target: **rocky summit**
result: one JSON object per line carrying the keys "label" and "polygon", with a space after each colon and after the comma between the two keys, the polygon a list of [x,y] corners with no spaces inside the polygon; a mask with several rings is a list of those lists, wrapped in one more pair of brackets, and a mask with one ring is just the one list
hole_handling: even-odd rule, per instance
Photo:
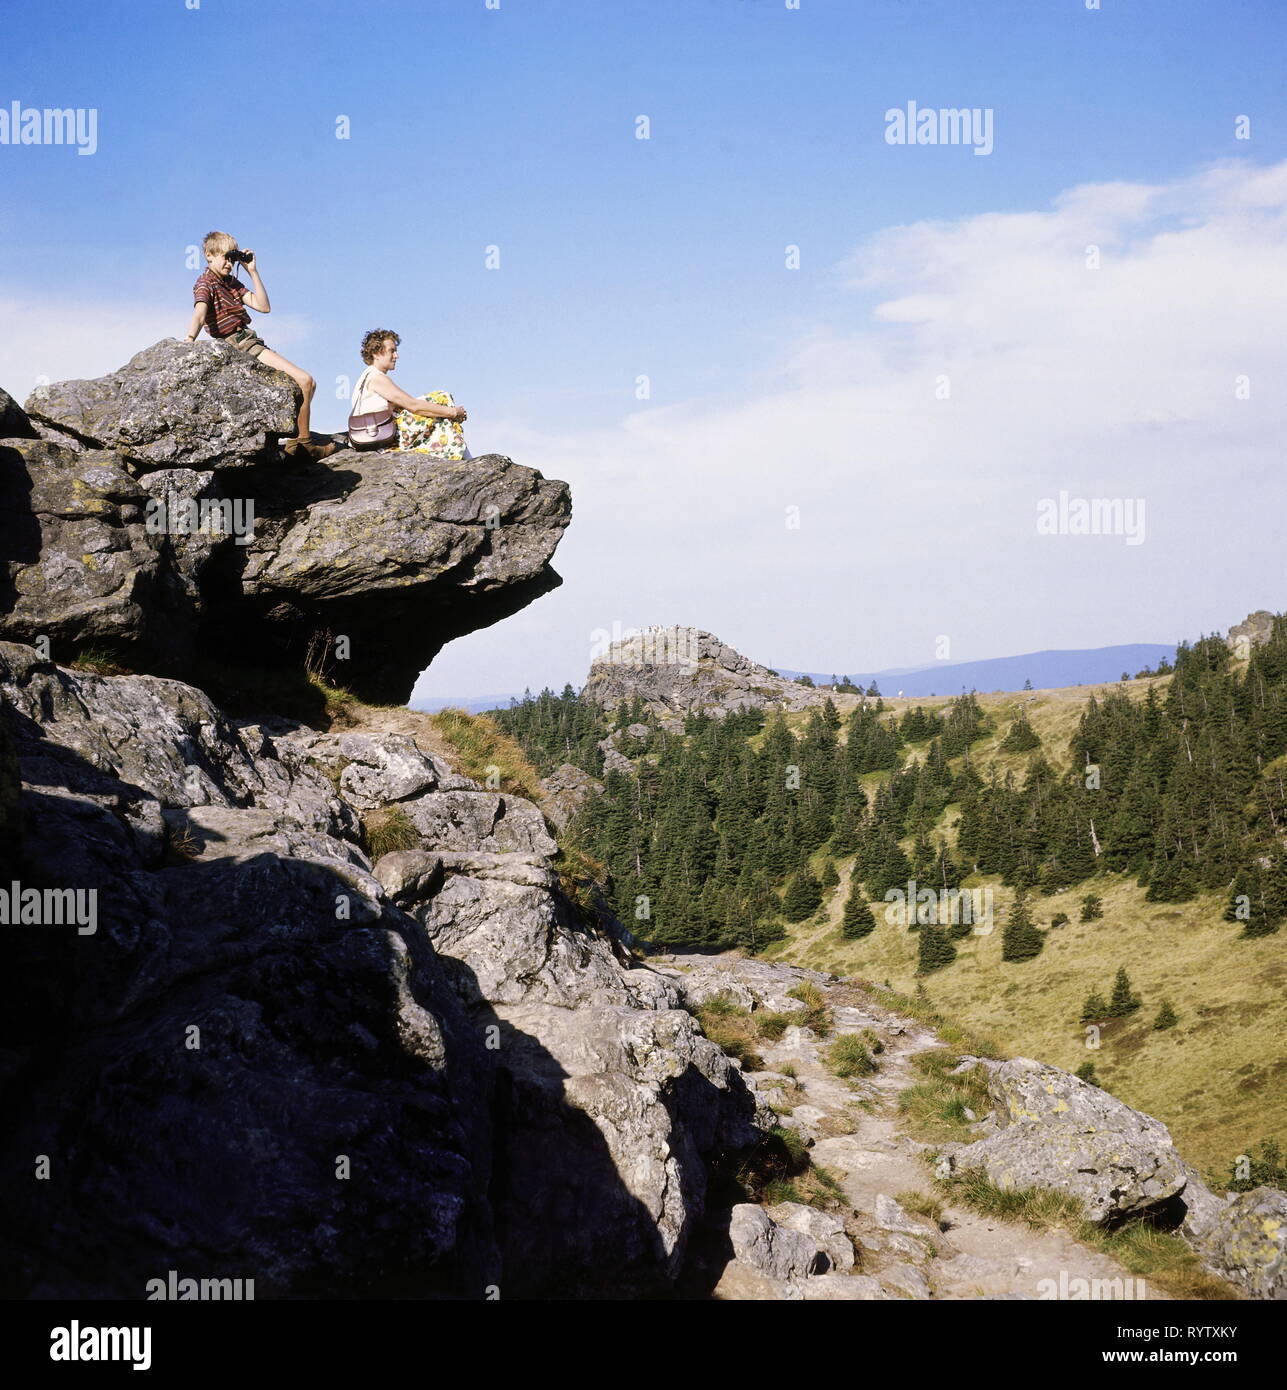
{"label": "rocky summit", "polygon": [[[859,1301],[1058,1297],[1069,1277],[1122,1288],[1122,1265],[1059,1231],[1025,1232],[936,1202],[934,1171],[1071,1194],[1097,1227],[1140,1214],[1182,1230],[1206,1268],[1246,1297],[1286,1297],[1284,1195],[1264,1186],[1225,1200],[1204,1189],[1161,1125],[1068,1073],[1027,1060],[963,1059],[986,1103],[966,1143],[929,1144],[906,1134],[899,1100],[943,1038],[877,987],[737,955],[641,959],[594,882],[594,865],[559,845],[560,827],[602,787],[569,765],[523,787],[471,762],[431,716],[354,701],[309,721],[273,702],[324,643],[350,642],[349,689],[396,699],[442,642],[500,618],[558,582],[548,563],[569,515],[567,487],[497,455],[446,466],[417,456],[338,454],[323,464],[287,465],[274,451],[294,402],[274,373],[211,347],[159,344],[107,381],[47,388],[25,413],[0,397],[5,583],[0,604],[0,921],[8,952],[0,997],[6,1185],[0,1264],[9,1297],[134,1299],[175,1270],[206,1280],[253,1280],[257,1298],[690,1298]],[[671,713],[816,699],[692,629],[669,629],[694,658],[686,676],[643,642],[595,669],[605,702],[647,692]],[[162,503],[170,522],[198,502],[254,501],[255,525],[216,534],[148,525]],[[278,673],[226,709],[211,691],[232,665]],[[719,1022],[760,1030],[760,1051],[713,1039]],[[140,360],[167,383],[163,402]]]}
{"label": "rocky summit", "polygon": [[608,708],[638,698],[646,708],[670,723],[682,722],[683,715],[701,713],[716,717],[742,710],[780,708],[798,710],[822,703],[825,696],[816,690],[780,676],[739,653],[708,632],[690,627],[657,627],[624,636],[608,645],[592,662],[581,697]]}

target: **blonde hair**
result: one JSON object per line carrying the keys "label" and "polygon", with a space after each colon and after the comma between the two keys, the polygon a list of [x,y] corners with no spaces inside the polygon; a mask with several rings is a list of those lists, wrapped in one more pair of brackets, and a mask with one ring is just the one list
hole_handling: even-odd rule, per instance
{"label": "blonde hair", "polygon": [[208,259],[217,254],[234,250],[237,246],[236,239],[227,233],[219,231],[212,231],[207,234],[203,243],[203,252]]}

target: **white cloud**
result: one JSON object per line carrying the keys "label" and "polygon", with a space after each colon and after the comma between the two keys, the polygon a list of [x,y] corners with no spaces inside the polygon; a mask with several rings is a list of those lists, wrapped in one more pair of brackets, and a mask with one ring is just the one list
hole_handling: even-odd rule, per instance
{"label": "white cloud", "polygon": [[[429,689],[503,688],[583,676],[591,628],[681,620],[709,628],[757,658],[793,666],[868,668],[932,660],[935,636],[949,635],[955,660],[1049,647],[1177,638],[1228,626],[1254,606],[1287,607],[1281,570],[1287,302],[1287,162],[1269,168],[1229,162],[1167,184],[1090,184],[1068,190],[1046,211],[996,213],[890,228],[862,244],[836,271],[843,292],[832,320],[787,344],[760,376],[774,388],[716,404],[699,399],[632,413],[614,430],[552,434],[493,427],[513,458],[571,482],[576,516],[556,563],[568,583],[530,615],[447,648],[425,682]],[[1064,488],[1075,496],[1144,497],[1148,508],[1147,543],[1128,547],[1120,537],[1037,534],[1036,504]],[[800,507],[800,529],[786,527],[790,506]],[[1239,378],[1250,380],[1250,399],[1236,398]],[[935,398],[946,377],[951,399]]]}

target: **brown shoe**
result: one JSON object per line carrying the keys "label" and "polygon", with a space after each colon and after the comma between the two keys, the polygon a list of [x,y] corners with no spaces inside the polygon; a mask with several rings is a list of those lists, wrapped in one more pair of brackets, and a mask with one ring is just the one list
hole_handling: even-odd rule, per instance
{"label": "brown shoe", "polygon": [[303,450],[312,460],[317,461],[325,458],[337,452],[339,446],[332,441],[323,445],[309,444],[303,446]]}

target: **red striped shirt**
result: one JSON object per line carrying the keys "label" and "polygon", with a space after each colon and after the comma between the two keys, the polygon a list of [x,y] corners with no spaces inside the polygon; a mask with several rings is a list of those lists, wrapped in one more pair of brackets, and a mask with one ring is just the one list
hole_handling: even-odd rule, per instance
{"label": "red striped shirt", "polygon": [[241,302],[250,289],[232,276],[220,276],[208,268],[193,285],[194,303],[204,303],[210,306],[205,326],[213,338],[227,337],[237,329],[251,324],[250,315]]}

